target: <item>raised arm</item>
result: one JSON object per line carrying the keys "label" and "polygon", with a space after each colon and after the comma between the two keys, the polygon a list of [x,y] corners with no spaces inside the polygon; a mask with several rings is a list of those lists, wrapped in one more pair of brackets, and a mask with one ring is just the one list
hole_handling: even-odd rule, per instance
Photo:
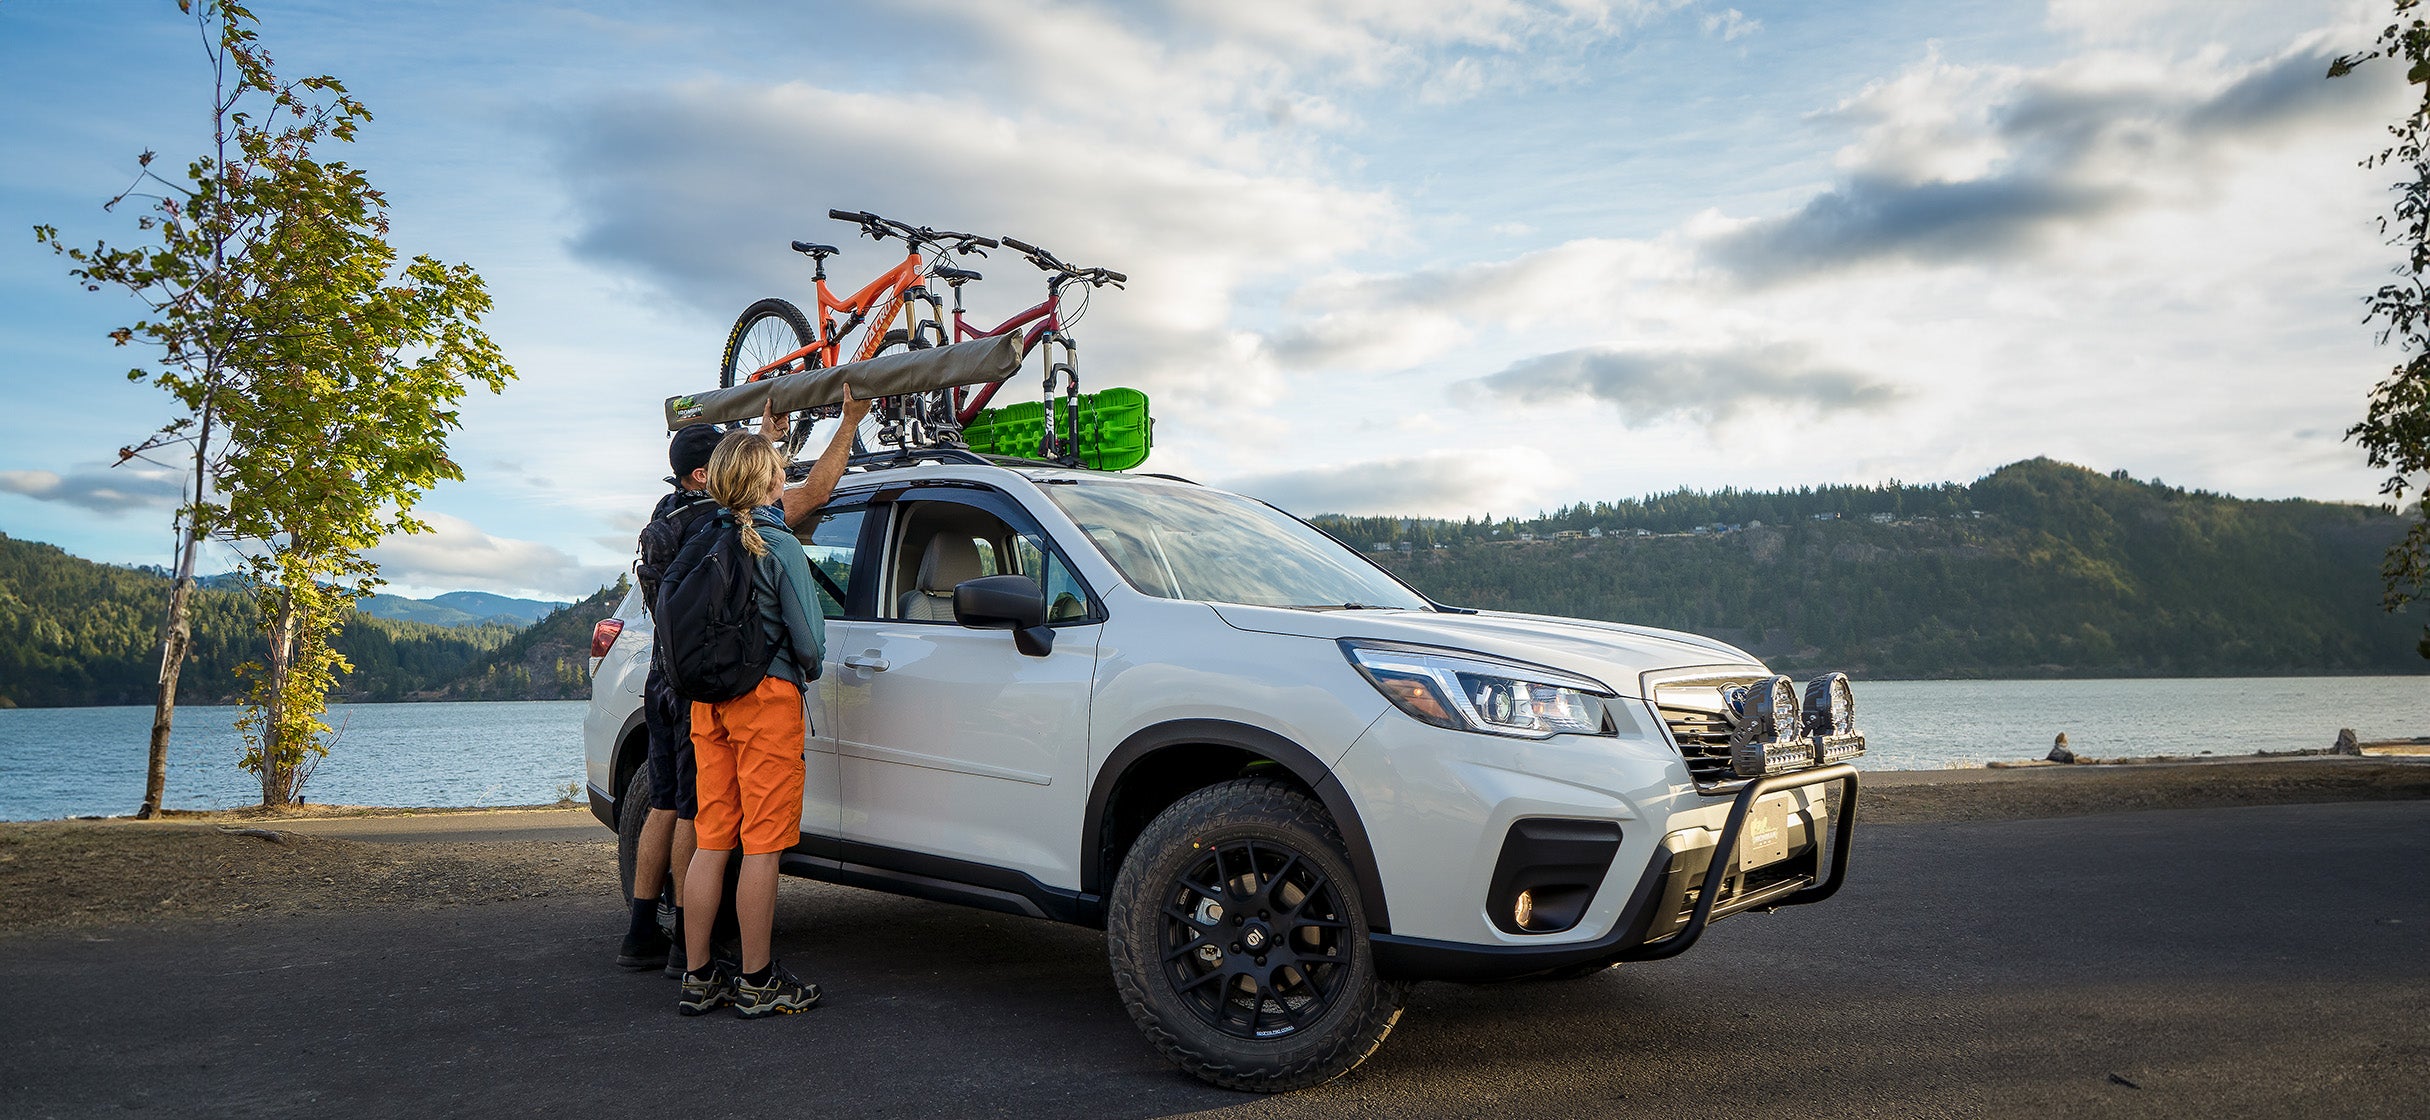
{"label": "raised arm", "polygon": [[[869,412],[870,402],[854,398],[847,383],[840,421],[830,442],[801,484],[786,488],[783,497],[783,515],[787,526],[796,528],[827,503],[846,468],[851,451],[853,436],[861,420]],[[783,438],[782,418],[773,416],[772,404],[769,415],[763,416],[763,431],[773,431],[774,438]]]}

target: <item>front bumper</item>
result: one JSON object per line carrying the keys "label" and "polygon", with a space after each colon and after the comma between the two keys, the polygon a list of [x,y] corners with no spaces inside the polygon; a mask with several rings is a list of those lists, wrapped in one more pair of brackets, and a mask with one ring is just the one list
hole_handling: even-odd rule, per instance
{"label": "front bumper", "polygon": [[[1478,982],[1507,979],[1569,967],[1668,958],[1690,949],[1714,920],[1747,910],[1816,903],[1832,896],[1844,882],[1852,845],[1860,780],[1852,766],[1839,765],[1752,780],[1737,792],[1715,841],[1707,845],[1697,837],[1704,829],[1682,829],[1664,837],[1608,933],[1591,940],[1549,944],[1477,944],[1386,933],[1371,936],[1380,973],[1398,978]],[[1827,813],[1818,811],[1788,838],[1789,858],[1742,871],[1739,856],[1751,815],[1765,797],[1828,785],[1839,787],[1840,800],[1826,868],[1822,835]]]}

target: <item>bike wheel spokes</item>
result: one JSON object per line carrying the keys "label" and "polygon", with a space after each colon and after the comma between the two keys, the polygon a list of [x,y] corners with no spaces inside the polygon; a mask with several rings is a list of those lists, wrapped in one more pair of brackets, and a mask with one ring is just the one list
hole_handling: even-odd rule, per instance
{"label": "bike wheel spokes", "polygon": [[738,381],[753,379],[764,371],[771,373],[794,372],[804,360],[798,357],[786,367],[768,371],[769,366],[802,347],[790,325],[774,317],[767,317],[754,324],[750,333],[743,338],[737,364]]}
{"label": "bike wheel spokes", "polygon": [[809,346],[817,339],[808,318],[794,304],[779,298],[765,298],[754,303],[739,317],[729,335],[721,355],[720,387],[731,387],[753,379],[756,373],[789,354]]}

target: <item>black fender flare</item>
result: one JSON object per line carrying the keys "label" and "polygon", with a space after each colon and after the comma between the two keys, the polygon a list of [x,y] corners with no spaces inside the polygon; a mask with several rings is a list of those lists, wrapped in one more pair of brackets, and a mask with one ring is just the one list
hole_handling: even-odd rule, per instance
{"label": "black fender flare", "polygon": [[1371,844],[1355,805],[1332,771],[1310,751],[1285,737],[1252,725],[1217,719],[1182,719],[1156,723],[1131,734],[1104,759],[1089,793],[1081,840],[1082,891],[1102,897],[1111,890],[1111,869],[1103,867],[1100,857],[1106,810],[1122,778],[1138,763],[1163,750],[1197,746],[1230,747],[1257,755],[1284,767],[1313,790],[1340,832],[1351,864],[1358,876],[1363,907],[1373,932],[1390,932],[1387,903]]}
{"label": "black fender flare", "polygon": [[612,829],[617,828],[624,806],[620,805],[627,783],[620,778],[646,764],[648,746],[645,722],[646,699],[642,705],[637,705],[618,731],[610,754],[608,776],[616,788],[605,791],[612,811],[602,822]]}

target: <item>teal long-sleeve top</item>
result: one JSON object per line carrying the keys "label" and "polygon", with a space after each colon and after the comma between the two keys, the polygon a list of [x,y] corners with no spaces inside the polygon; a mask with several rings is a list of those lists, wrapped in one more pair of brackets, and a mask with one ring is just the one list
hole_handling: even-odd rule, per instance
{"label": "teal long-sleeve top", "polygon": [[785,526],[780,507],[760,506],[753,513],[754,523],[769,552],[755,560],[754,591],[767,641],[774,654],[767,673],[803,688],[820,675],[823,660],[824,616],[819,608],[805,554],[796,536]]}

